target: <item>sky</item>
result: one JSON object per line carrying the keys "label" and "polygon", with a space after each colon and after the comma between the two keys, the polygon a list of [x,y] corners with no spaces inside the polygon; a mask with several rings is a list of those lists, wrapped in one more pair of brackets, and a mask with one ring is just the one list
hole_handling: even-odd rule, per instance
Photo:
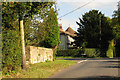
{"label": "sky", "polygon": [[112,17],[114,10],[117,10],[118,9],[117,4],[118,6],[118,1],[120,1],[120,0],[56,0],[57,7],[58,11],[58,18],[75,9],[82,6],[87,3],[90,2],[90,3],[83,7],[63,17],[58,20],[59,24],[62,24],[63,30],[65,30],[69,27],[70,27],[74,30],[77,31],[78,26],[79,27],[76,23],[76,21],[79,22],[79,18],[82,18],[82,14],[83,16],[86,12],[90,12],[89,11],[94,9],[97,10],[101,11],[102,13],[103,14],[107,17],[113,18]]}

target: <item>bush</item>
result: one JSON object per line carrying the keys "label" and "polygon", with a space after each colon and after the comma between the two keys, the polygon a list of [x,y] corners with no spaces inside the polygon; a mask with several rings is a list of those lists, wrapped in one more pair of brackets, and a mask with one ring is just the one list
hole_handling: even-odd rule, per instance
{"label": "bush", "polygon": [[99,49],[91,48],[85,48],[84,50],[84,54],[86,54],[88,58],[92,58],[99,57],[100,56],[100,52]]}
{"label": "bush", "polygon": [[[69,56],[73,57],[85,57],[85,56],[89,58],[99,57],[100,55],[100,50],[99,49],[91,48],[87,48],[83,49],[73,49],[61,50],[57,50],[57,52],[56,56],[61,56],[65,57]],[[83,54],[87,54],[84,56],[83,55]]]}
{"label": "bush", "polygon": [[107,52],[107,57],[112,58],[113,58],[113,53],[114,47],[113,43],[114,45],[113,39],[111,42],[110,40],[109,46]]}
{"label": "bush", "polygon": [[6,30],[2,31],[2,66],[3,70],[2,68],[3,72],[1,73],[5,74],[10,73],[14,71],[16,71],[21,67],[22,61],[22,57],[21,46],[20,37],[18,32],[13,30]]}
{"label": "bush", "polygon": [[81,49],[68,49],[66,50],[57,50],[57,52],[56,56],[61,56],[66,57],[67,56],[78,57],[82,56],[80,55],[83,54],[83,50]]}

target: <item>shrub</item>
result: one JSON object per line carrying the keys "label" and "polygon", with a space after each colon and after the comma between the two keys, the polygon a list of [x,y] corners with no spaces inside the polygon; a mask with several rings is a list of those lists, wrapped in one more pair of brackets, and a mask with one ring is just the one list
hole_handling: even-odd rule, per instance
{"label": "shrub", "polygon": [[13,30],[6,30],[2,31],[2,69],[3,67],[2,71],[3,69],[3,74],[5,74],[13,71],[17,71],[19,67],[20,69],[22,62],[22,57],[21,46],[20,42],[21,44],[20,39],[20,37],[18,32]]}
{"label": "shrub", "polygon": [[85,48],[84,50],[84,54],[86,54],[88,58],[100,57],[98,56],[100,56],[100,52],[99,49],[91,48]]}
{"label": "shrub", "polygon": [[57,52],[56,56],[61,56],[66,57],[67,56],[78,57],[82,56],[80,55],[83,54],[83,50],[81,49],[67,49],[65,50],[57,50]]}
{"label": "shrub", "polygon": [[113,39],[111,42],[110,40],[109,46],[107,52],[107,57],[112,58],[113,58],[113,51],[114,47],[113,43],[114,45]]}
{"label": "shrub", "polygon": [[99,57],[100,56],[100,52],[99,49],[91,48],[87,48],[83,49],[73,49],[61,50],[57,50],[57,52],[56,56],[61,56],[65,57],[69,56],[76,57],[85,57],[81,54],[86,54],[86,57],[90,58]]}

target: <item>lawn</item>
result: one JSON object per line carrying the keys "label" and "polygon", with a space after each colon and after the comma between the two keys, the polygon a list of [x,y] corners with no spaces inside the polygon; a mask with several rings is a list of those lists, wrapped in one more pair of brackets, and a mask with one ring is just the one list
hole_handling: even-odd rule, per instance
{"label": "lawn", "polygon": [[30,64],[27,69],[27,71],[25,70],[21,70],[15,74],[13,74],[9,76],[3,76],[3,78],[47,78],[54,74],[60,70],[61,70],[70,66],[71,66],[76,63],[75,61],[63,60],[57,60],[50,62],[38,63],[34,64]]}

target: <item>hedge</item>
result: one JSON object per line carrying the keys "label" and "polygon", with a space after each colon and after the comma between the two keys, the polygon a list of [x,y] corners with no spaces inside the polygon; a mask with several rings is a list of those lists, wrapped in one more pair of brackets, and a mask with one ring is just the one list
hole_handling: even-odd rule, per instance
{"label": "hedge", "polygon": [[66,57],[67,56],[78,57],[82,56],[80,55],[83,54],[84,51],[81,49],[67,49],[65,50],[57,50],[57,52],[56,56],[61,56]]}
{"label": "hedge", "polygon": [[11,71],[16,71],[21,67],[22,63],[22,58],[21,45],[19,33],[13,30],[4,30],[6,31],[2,31],[2,70],[3,72],[1,73],[5,74],[13,72]]}
{"label": "hedge", "polygon": [[106,56],[110,58],[113,58],[114,44],[113,39],[111,42],[110,40],[109,46],[107,51]]}
{"label": "hedge", "polygon": [[[99,49],[91,48],[87,48],[83,49],[71,49],[61,50],[57,50],[56,56],[60,56],[67,57],[69,56],[74,57],[86,57],[90,58],[99,57],[100,56],[100,52]],[[86,54],[86,56],[83,56],[83,54]]]}
{"label": "hedge", "polygon": [[91,58],[100,57],[100,53],[101,53],[99,49],[93,48],[85,48],[84,50],[84,54],[86,54],[88,58]]}

